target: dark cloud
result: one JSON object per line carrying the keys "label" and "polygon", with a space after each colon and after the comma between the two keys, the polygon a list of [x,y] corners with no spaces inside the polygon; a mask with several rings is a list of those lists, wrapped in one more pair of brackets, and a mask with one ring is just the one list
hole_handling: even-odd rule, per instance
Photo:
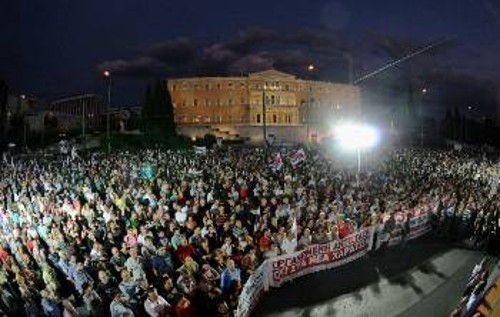
{"label": "dark cloud", "polygon": [[164,74],[166,69],[164,65],[160,62],[152,58],[146,57],[141,57],[131,60],[124,60],[120,59],[111,61],[107,61],[102,63],[97,67],[100,72],[107,70],[111,72],[114,76],[131,77],[155,77]]}
{"label": "dark cloud", "polygon": [[196,46],[190,39],[186,38],[179,38],[173,40],[165,41],[154,45],[148,49],[147,48],[146,54],[163,62],[167,64],[173,65],[183,63],[188,63],[192,61],[195,57],[196,53]]}
{"label": "dark cloud", "polygon": [[264,70],[274,67],[274,63],[273,60],[269,54],[265,52],[262,52],[254,54],[247,54],[241,57],[232,63],[229,67],[229,71],[232,73],[246,73]]}
{"label": "dark cloud", "polygon": [[226,44],[226,46],[228,49],[238,53],[249,53],[260,46],[265,45],[271,43],[281,42],[284,38],[276,31],[269,29],[257,27],[240,31],[237,37]]}
{"label": "dark cloud", "polygon": [[272,59],[273,57],[275,67],[279,68],[288,69],[294,68],[296,69],[305,67],[313,62],[313,58],[302,51],[298,50],[288,50],[284,51],[275,52],[271,53]]}
{"label": "dark cloud", "polygon": [[300,75],[307,65],[311,63],[328,67],[338,67],[339,62],[332,62],[332,57],[337,60],[347,46],[342,38],[332,32],[313,29],[305,29],[292,32],[280,32],[276,30],[261,28],[249,28],[238,33],[234,38],[227,41],[203,44],[188,38],[179,38],[158,43],[144,50],[144,55],[131,60],[120,59],[113,61],[108,61],[98,65],[100,69],[108,68],[112,70],[118,75],[126,77],[145,77],[158,76],[158,74],[168,74],[168,76],[221,75],[235,73],[245,73],[273,67]]}
{"label": "dark cloud", "polygon": [[216,63],[229,62],[237,58],[238,54],[226,46],[226,45],[218,43],[220,44],[214,44],[202,50],[203,58],[207,61],[212,63],[214,62]]}
{"label": "dark cloud", "polygon": [[288,42],[293,45],[298,45],[306,47],[315,50],[319,50],[321,51],[333,48],[338,49],[342,49],[345,44],[343,42],[339,36],[334,33],[321,30],[313,29],[304,29],[294,33],[293,33],[287,37]]}

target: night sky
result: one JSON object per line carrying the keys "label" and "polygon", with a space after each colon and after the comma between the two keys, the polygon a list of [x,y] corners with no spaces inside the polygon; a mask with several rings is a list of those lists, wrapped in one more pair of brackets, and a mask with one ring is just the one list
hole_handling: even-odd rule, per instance
{"label": "night sky", "polygon": [[[494,101],[500,77],[500,4],[497,0],[351,1],[239,1],[97,0],[81,1],[61,0],[39,1],[16,0],[1,2],[0,7],[2,45],[0,51],[0,79],[5,79],[12,91],[38,95],[48,100],[79,93],[93,92],[102,93],[105,86],[99,72],[109,68],[113,73],[113,104],[132,105],[142,101],[146,84],[156,78],[162,78],[197,75],[240,74],[272,67],[304,77],[333,81],[348,82],[348,68],[344,51],[353,56],[355,79],[424,45],[443,38],[450,39],[447,43],[430,52],[363,82],[369,101],[379,105],[403,98],[405,89],[401,83],[410,77],[416,88],[429,87],[433,107],[458,103],[463,107],[470,103],[485,113],[495,111]],[[308,73],[306,67],[311,63],[317,66],[315,73]]]}

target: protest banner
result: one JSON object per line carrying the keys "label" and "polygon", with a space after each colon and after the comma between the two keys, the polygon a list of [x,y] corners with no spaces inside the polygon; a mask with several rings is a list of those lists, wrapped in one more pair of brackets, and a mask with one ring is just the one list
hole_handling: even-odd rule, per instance
{"label": "protest banner", "polygon": [[[417,216],[410,218],[410,231],[406,239],[414,239],[419,237],[431,230],[429,219],[429,213],[425,212]],[[399,224],[393,232],[392,231],[391,237],[389,241],[389,246],[393,246],[401,243],[403,238],[402,230]]]}
{"label": "protest banner", "polygon": [[295,167],[300,163],[306,159],[306,155],[304,149],[301,148],[291,153],[290,158],[290,162],[293,167]]}
{"label": "protest banner", "polygon": [[257,304],[260,298],[268,289],[267,276],[266,274],[267,262],[260,265],[247,281],[242,289],[239,300],[237,309],[236,316],[241,317],[248,317],[251,313]]}
{"label": "protest banner", "polygon": [[370,250],[373,237],[373,227],[368,227],[341,240],[333,241],[329,243],[312,245],[303,250],[293,254],[276,257],[269,260],[267,267],[269,285],[273,287],[279,287],[284,283],[304,275],[339,266],[345,264],[365,255]]}

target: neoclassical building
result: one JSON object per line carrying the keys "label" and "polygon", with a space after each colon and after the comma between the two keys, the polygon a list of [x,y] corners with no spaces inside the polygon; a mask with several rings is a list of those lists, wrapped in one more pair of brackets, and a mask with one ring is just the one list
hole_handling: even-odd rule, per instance
{"label": "neoclassical building", "polygon": [[307,80],[300,79],[295,76],[272,69],[239,77],[201,77],[172,79],[167,82],[173,103],[176,123],[180,132],[191,137],[202,137],[206,134],[214,134],[225,139],[243,139],[253,142],[262,142],[265,129],[268,140],[287,141],[303,141],[308,140],[317,141],[326,135],[335,122],[355,116],[360,113],[361,100],[359,87],[351,85]]}

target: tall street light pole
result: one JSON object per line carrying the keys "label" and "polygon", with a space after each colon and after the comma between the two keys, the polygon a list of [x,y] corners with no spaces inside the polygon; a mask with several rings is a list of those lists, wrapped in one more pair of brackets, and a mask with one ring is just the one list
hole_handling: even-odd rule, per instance
{"label": "tall street light pole", "polygon": [[419,117],[420,125],[420,147],[423,148],[424,144],[424,124],[422,106],[423,101],[424,103],[424,98],[428,91],[427,88],[423,88],[421,91],[422,94],[422,98],[420,98],[419,109]]}
{"label": "tall street light pole", "polygon": [[266,106],[266,95],[264,90],[262,93],[262,99],[263,117],[263,132],[264,142],[267,147],[267,126],[266,119],[267,121],[266,114],[267,111]]}
{"label": "tall street light pole", "polygon": [[110,112],[111,92],[111,85],[112,81],[110,72],[106,70],[105,72],[104,70],[104,75],[106,79],[107,89],[107,100],[106,121],[106,131],[107,147],[108,155],[111,151],[110,130]]}

